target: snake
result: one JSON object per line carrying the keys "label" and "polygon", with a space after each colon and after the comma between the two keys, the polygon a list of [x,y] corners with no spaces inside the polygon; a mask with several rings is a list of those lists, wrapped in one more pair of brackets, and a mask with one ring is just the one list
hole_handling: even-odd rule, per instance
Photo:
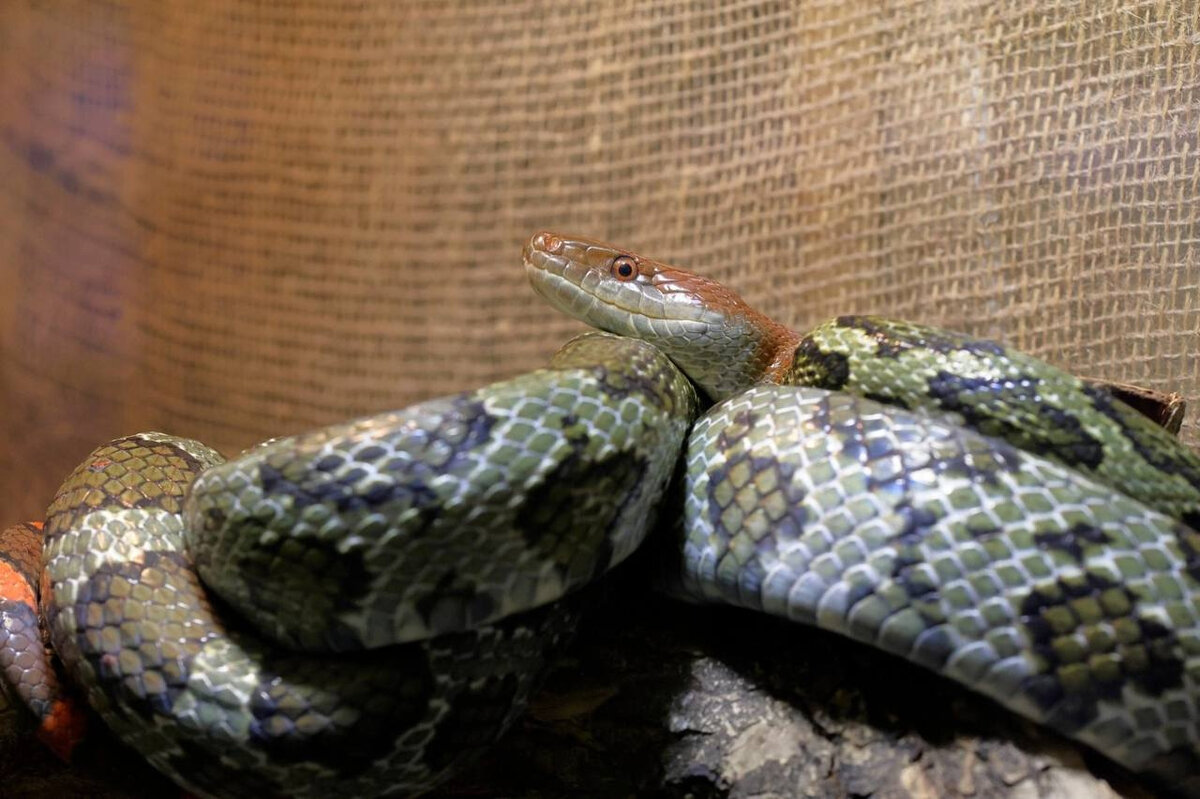
{"label": "snake", "polygon": [[693,426],[685,447],[680,490],[683,510],[668,545],[668,591],[691,601],[731,604],[830,630],[928,668],[1185,795],[1200,796],[1200,479],[1200,456],[1107,390],[1001,344],[947,330],[874,316],[840,316],[801,334],[757,311],[727,287],[700,275],[600,242],[541,231],[524,247],[523,264],[533,288],[554,307],[601,330],[650,342],[668,355],[712,403]]}
{"label": "snake", "polygon": [[1200,542],[1200,457],[1107,392],[998,343],[880,317],[840,317],[802,334],[770,319],[716,281],[604,244],[542,231],[526,244],[522,264],[533,289],[559,309],[599,329],[564,344],[548,367],[459,394],[265,443],[229,460],[200,442],[158,433],[128,435],[97,448],[67,477],[49,507],[44,528],[12,527],[13,554],[0,554],[0,617],[10,640],[0,640],[0,669],[46,728],[70,728],[46,651],[106,725],[164,774],[198,797],[419,795],[477,757],[518,717],[547,662],[570,638],[583,590],[638,549],[663,508],[679,506],[678,517],[661,519],[664,589],[688,601],[725,603],[832,630],[937,672],[1186,794],[1199,796]]}
{"label": "snake", "polygon": [[64,675],[116,736],[191,794],[204,797],[306,797],[416,795],[439,783],[486,749],[519,716],[547,660],[570,636],[576,612],[572,594],[630,556],[649,530],[696,410],[696,391],[659,349],[634,339],[590,332],[566,343],[544,368],[481,388],[263,443],[230,460],[197,441],[150,431],[123,437],[95,449],[65,480],[47,510],[44,533],[28,525],[9,528],[7,554],[0,555],[0,620],[10,633],[0,644],[0,668],[47,734],[68,726],[67,697],[51,679],[38,626],[38,607]]}

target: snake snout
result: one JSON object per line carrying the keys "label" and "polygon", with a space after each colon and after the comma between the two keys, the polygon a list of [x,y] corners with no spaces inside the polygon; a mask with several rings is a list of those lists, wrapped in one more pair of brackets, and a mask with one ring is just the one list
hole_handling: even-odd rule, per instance
{"label": "snake snout", "polygon": [[540,278],[544,278],[547,274],[561,274],[571,265],[566,239],[547,231],[540,231],[532,236],[523,249],[523,262],[527,275],[536,288]]}
{"label": "snake snout", "polygon": [[533,250],[550,253],[557,253],[563,248],[564,240],[553,233],[546,231],[541,231],[532,236],[526,251]]}

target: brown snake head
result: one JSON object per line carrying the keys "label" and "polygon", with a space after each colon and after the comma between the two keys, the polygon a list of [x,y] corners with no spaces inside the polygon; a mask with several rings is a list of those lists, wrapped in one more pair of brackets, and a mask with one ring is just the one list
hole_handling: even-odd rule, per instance
{"label": "brown snake head", "polygon": [[750,307],[736,293],[708,278],[603,243],[546,232],[535,233],[523,250],[525,270],[534,289],[556,308],[588,324],[611,333],[643,339],[659,347],[714,400],[722,399],[760,381],[777,381],[790,361],[798,339],[796,334]]}

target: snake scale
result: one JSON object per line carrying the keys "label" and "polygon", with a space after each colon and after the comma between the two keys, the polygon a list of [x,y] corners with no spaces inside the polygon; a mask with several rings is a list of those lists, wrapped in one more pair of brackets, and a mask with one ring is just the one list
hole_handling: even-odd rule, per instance
{"label": "snake scale", "polygon": [[[104,721],[162,772],[201,796],[352,796],[420,793],[491,742],[519,713],[542,663],[566,639],[576,609],[561,599],[629,556],[649,529],[677,464],[681,516],[662,525],[672,573],[665,586],[684,599],[734,604],[833,630],[931,668],[1186,794],[1200,796],[1200,535],[1200,458],[1105,391],[999,345],[939,330],[871,317],[840,317],[801,336],[764,316],[712,281],[607,245],[540,232],[525,246],[524,267],[534,288],[555,306],[602,330],[566,343],[549,367],[474,391],[264,444],[228,462],[205,445],[152,432],[120,439],[94,451],[64,483],[46,516],[42,601],[53,649]],[[26,526],[0,562],[0,589],[8,641],[0,640],[0,666],[45,725],[65,724],[46,685],[32,601],[38,531]],[[702,415],[692,383],[714,404]]]}
{"label": "snake scale", "polygon": [[839,632],[930,668],[1187,795],[1200,795],[1200,539],[1200,457],[1106,391],[999,344],[937,329],[872,317],[840,317],[801,335],[769,319],[712,280],[600,243],[539,232],[525,247],[524,264],[533,288],[558,309],[603,330],[648,341],[662,349],[715,404],[694,424],[684,453],[683,515],[674,544],[675,591],[691,599],[743,606]]}
{"label": "snake scale", "polygon": [[[229,797],[347,797],[417,794],[491,743],[522,709],[543,662],[567,634],[574,613],[569,604],[550,601],[594,579],[636,549],[650,524],[695,410],[695,391],[663,354],[644,342],[594,332],[566,343],[547,368],[473,391],[271,442],[228,462],[201,443],[156,433],[132,435],[98,448],[66,479],[48,510],[45,529],[45,613],[54,650],[104,722],[154,766],[195,795]],[[27,623],[0,650],[10,684],[30,685],[40,643]],[[49,721],[47,696],[27,699],[34,713]]]}

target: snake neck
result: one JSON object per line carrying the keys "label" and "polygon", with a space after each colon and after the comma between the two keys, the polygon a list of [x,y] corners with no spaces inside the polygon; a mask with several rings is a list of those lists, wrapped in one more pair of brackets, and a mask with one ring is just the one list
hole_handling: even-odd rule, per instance
{"label": "snake neck", "polygon": [[541,232],[533,237],[524,249],[524,266],[533,288],[559,310],[602,330],[651,342],[666,354],[711,400],[718,401],[763,382],[780,382],[789,371],[800,336],[751,307],[734,292],[711,279],[598,242]]}
{"label": "snake neck", "polygon": [[798,334],[748,307],[723,310],[704,330],[702,335],[688,336],[662,335],[652,339],[711,400],[719,401],[742,392],[756,384],[782,382],[791,368],[794,352],[800,338]]}

